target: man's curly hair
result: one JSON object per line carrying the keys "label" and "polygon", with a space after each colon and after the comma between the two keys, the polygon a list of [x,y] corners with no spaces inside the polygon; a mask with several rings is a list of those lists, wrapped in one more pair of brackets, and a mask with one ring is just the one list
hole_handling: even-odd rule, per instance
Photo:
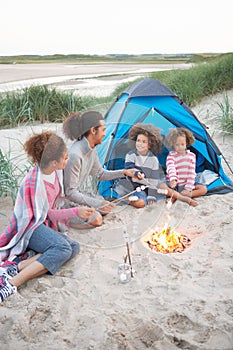
{"label": "man's curly hair", "polygon": [[194,143],[195,139],[193,134],[190,130],[180,127],[182,128],[175,128],[171,129],[167,136],[165,141],[167,146],[171,148],[173,148],[173,146],[177,138],[181,136],[185,136],[186,140],[186,144],[188,148],[190,146]]}
{"label": "man's curly hair", "polygon": [[101,113],[97,111],[94,111],[90,110],[92,111],[87,111],[81,114],[82,113],[76,112],[71,112],[66,118],[63,123],[63,132],[68,139],[73,140],[80,140],[84,137],[83,136],[87,137],[90,133],[90,129],[95,127],[96,131],[100,125],[101,121],[104,120],[104,119]]}
{"label": "man's curly hair", "polygon": [[149,124],[137,123],[130,130],[129,135],[129,139],[135,141],[136,141],[138,134],[142,134],[148,137],[149,145],[150,149],[152,153],[156,154],[161,152],[162,144],[162,137],[160,134],[160,129],[155,127],[154,126],[153,124]]}
{"label": "man's curly hair", "polygon": [[80,132],[80,127],[81,113],[77,112],[70,112],[70,113],[66,118],[63,123],[63,132],[66,137],[71,140],[75,140],[78,139],[78,136]]}

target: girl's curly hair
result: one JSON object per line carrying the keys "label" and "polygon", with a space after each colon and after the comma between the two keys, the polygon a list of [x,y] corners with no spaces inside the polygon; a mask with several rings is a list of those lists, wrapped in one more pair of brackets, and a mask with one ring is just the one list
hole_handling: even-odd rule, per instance
{"label": "girl's curly hair", "polygon": [[67,148],[65,143],[62,138],[52,131],[45,131],[39,134],[33,134],[24,144],[24,148],[28,156],[32,162],[39,165],[43,169],[47,167],[50,161],[54,160],[59,161]]}
{"label": "girl's curly hair", "polygon": [[185,136],[186,140],[186,144],[188,148],[190,146],[194,143],[195,139],[193,134],[190,130],[180,127],[182,128],[177,128],[171,129],[167,136],[165,141],[167,146],[171,148],[173,148],[173,146],[177,138],[181,136]]}
{"label": "girl's curly hair", "polygon": [[154,126],[153,124],[149,124],[137,123],[130,130],[129,135],[129,139],[136,141],[138,134],[142,134],[148,137],[149,145],[150,149],[152,153],[156,154],[161,152],[162,144],[162,137],[160,134],[160,129],[155,127]]}

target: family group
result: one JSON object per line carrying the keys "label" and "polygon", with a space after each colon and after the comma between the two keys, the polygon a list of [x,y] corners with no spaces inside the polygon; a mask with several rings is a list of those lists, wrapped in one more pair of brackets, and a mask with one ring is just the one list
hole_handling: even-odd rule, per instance
{"label": "family group", "polygon": [[[204,195],[207,191],[206,187],[195,182],[195,170],[196,162],[195,155],[187,148],[194,143],[194,136],[190,131],[184,128],[172,128],[165,141],[170,149],[166,162],[166,175],[162,178],[157,154],[161,151],[162,143],[162,137],[159,130],[152,125],[137,123],[130,129],[129,138],[136,146],[126,154],[124,169],[116,170],[107,170],[102,167],[99,160],[96,146],[100,144],[105,136],[105,122],[103,116],[97,111],[87,111],[82,114],[73,112],[69,114],[63,123],[63,133],[69,140],[73,141],[69,149],[62,137],[51,131],[45,131],[39,134],[33,134],[24,144],[25,153],[34,165],[29,171],[20,185],[15,204],[13,214],[5,230],[0,237],[0,303],[16,292],[19,287],[29,280],[47,273],[53,275],[65,263],[76,256],[80,250],[79,242],[70,238],[64,230],[70,227],[79,228],[90,228],[102,225],[103,217],[111,212],[116,204],[100,196],[83,191],[83,186],[90,175],[98,181],[125,178],[130,182],[135,190],[128,200],[128,204],[140,209],[146,205],[152,205],[156,200],[156,192],[163,189],[173,201],[181,200],[195,207],[198,203],[193,198]],[[142,190],[136,191],[140,185]]]}

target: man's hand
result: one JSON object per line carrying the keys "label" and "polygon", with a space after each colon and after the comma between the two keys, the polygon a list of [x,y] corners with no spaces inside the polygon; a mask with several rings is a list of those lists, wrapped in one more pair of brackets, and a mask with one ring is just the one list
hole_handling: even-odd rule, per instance
{"label": "man's hand", "polygon": [[100,208],[99,209],[102,215],[105,215],[111,212],[113,208],[117,207],[116,206],[116,204],[114,203],[112,203],[108,201],[103,201],[101,204]]}
{"label": "man's hand", "polygon": [[125,169],[123,170],[124,176],[132,177],[133,178],[138,179],[137,172],[138,174],[138,169],[134,168],[130,168],[132,169]]}
{"label": "man's hand", "polygon": [[95,211],[95,209],[87,207],[78,207],[78,216],[84,219],[89,218]]}

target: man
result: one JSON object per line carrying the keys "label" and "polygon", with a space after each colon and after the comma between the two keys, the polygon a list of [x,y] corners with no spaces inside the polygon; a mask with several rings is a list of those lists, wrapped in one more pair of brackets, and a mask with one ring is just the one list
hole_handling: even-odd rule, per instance
{"label": "man", "polygon": [[86,228],[88,224],[95,227],[102,225],[102,215],[108,214],[115,206],[115,204],[105,200],[102,196],[90,194],[84,191],[83,188],[90,174],[95,180],[109,180],[126,176],[133,177],[136,169],[126,169],[110,171],[103,169],[100,163],[96,149],[96,146],[101,143],[105,135],[105,122],[103,117],[98,111],[89,111],[82,114],[74,112],[68,115],[68,116],[63,123],[63,131],[66,137],[74,141],[69,150],[69,159],[66,167],[64,171],[64,189],[67,198],[77,204],[95,208],[95,211],[85,222],[81,219],[77,217],[70,222],[70,225],[74,227],[82,227]]}

